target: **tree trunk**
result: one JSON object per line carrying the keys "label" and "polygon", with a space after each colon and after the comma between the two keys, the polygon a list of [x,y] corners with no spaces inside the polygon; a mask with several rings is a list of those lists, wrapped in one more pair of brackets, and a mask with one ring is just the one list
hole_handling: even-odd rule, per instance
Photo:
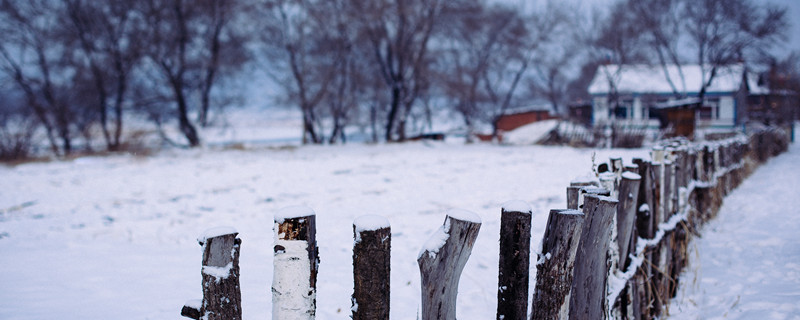
{"label": "tree trunk", "polygon": [[[194,147],[199,146],[200,142],[199,137],[195,128],[192,124],[188,117],[188,107],[183,90],[183,81],[182,76],[178,75],[179,76],[171,76],[170,82],[171,81],[178,109],[177,110],[178,112],[179,128],[188,141],[190,147]],[[165,72],[170,70],[165,66]]]}
{"label": "tree trunk", "polygon": [[396,121],[397,113],[400,107],[400,96],[401,92],[399,87],[394,87],[392,90],[392,94],[390,108],[387,118],[386,125],[385,134],[385,138],[387,142],[394,141],[394,126]]}

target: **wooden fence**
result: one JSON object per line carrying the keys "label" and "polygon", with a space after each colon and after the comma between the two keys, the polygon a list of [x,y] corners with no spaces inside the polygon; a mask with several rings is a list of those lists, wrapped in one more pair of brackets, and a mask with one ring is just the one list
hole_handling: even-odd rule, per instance
{"label": "wooden fence", "polygon": [[[749,136],[696,144],[683,140],[664,140],[652,149],[651,159],[634,159],[633,164],[624,167],[621,159],[612,159],[601,167],[597,180],[576,182],[567,187],[567,209],[551,210],[541,247],[535,258],[537,273],[531,313],[528,309],[531,209],[525,202],[510,201],[502,207],[498,286],[497,319],[656,319],[667,313],[668,302],[677,292],[680,271],[688,264],[687,244],[703,224],[715,216],[725,195],[739,185],[760,163],[787,150],[790,135],[783,130],[771,129],[754,133]],[[274,271],[272,289],[273,319],[315,319],[317,272],[319,267],[315,213],[308,207],[290,207],[275,214]],[[463,210],[449,210],[443,224],[424,245],[418,256],[422,290],[419,319],[455,319],[459,277],[469,257],[482,222],[476,214]],[[354,220],[352,319],[389,319],[391,229],[387,219],[377,216],[365,216]],[[233,228],[214,228],[197,239],[203,247],[203,299],[186,302],[180,314],[193,319],[242,319],[238,261],[241,242]]]}

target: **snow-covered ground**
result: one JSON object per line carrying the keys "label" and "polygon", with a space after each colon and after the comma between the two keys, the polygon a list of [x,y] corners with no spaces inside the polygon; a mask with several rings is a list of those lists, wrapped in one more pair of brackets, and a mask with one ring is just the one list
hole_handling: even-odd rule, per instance
{"label": "snow-covered ground", "polygon": [[[240,263],[244,319],[270,318],[271,306],[273,215],[284,206],[308,205],[318,214],[318,237],[321,259],[318,287],[318,319],[343,319],[350,316],[352,285],[353,219],[366,214],[383,215],[392,226],[392,319],[414,319],[420,299],[417,254],[430,235],[442,225],[445,210],[452,207],[470,210],[481,216],[483,224],[474,249],[462,275],[457,312],[463,320],[495,318],[500,205],[517,198],[530,203],[533,210],[532,247],[539,246],[549,208],[565,208],[565,188],[574,177],[590,173],[593,150],[532,146],[465,145],[459,142],[422,142],[405,144],[290,147],[258,147],[245,150],[225,150],[215,147],[193,150],[167,150],[150,157],[115,155],[0,168],[0,319],[178,319],[184,301],[201,297],[201,249],[196,240],[208,227],[231,226],[239,230],[242,243]],[[600,150],[598,160],[620,155],[627,160],[646,156],[646,150]]]}
{"label": "snow-covered ground", "polygon": [[690,245],[690,265],[681,277],[679,295],[672,301],[669,312],[672,319],[800,319],[800,230],[800,169],[800,147],[792,143],[788,152],[773,159],[758,169],[734,191],[726,197],[717,217],[704,227],[701,238],[696,237]]}

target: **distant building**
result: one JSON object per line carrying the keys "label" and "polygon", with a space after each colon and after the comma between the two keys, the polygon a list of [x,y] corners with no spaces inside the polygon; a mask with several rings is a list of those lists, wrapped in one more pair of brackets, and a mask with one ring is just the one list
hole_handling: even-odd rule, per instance
{"label": "distant building", "polygon": [[[594,78],[589,87],[589,92],[592,97],[592,124],[596,125],[615,121],[651,127],[658,127],[660,115],[657,106],[663,107],[673,101],[698,97],[702,82],[710,77],[708,69],[704,78],[699,65],[683,65],[679,68],[673,65],[664,68],[660,65],[605,65],[599,67]],[[747,98],[751,93],[762,94],[767,90],[758,86],[757,76],[748,72],[744,65],[739,64],[719,68],[710,86],[706,88],[705,96],[695,120],[698,128],[714,128],[729,129],[745,122],[748,103]]]}
{"label": "distant building", "polygon": [[500,117],[497,123],[498,130],[502,132],[508,132],[525,125],[540,121],[554,119],[558,117],[552,114],[551,113],[551,108],[547,106],[528,106],[530,107],[517,108],[507,111],[502,115]]}
{"label": "distant building", "polygon": [[570,121],[581,124],[585,126],[592,126],[592,105],[590,101],[576,101],[568,106],[568,117]]}
{"label": "distant building", "polygon": [[[499,117],[497,123],[498,136],[496,137],[501,143],[503,140],[503,134],[514,130],[518,128],[535,122],[553,119],[557,119],[559,116],[552,114],[550,106],[537,105],[532,106],[520,107],[507,110],[501,115]],[[474,135],[481,141],[491,141],[494,137],[489,133],[479,133]]]}

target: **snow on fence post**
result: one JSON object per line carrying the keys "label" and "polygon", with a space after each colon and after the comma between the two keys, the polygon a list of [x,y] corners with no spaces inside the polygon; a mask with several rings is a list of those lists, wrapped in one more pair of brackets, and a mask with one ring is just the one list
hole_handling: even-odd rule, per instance
{"label": "snow on fence post", "polygon": [[456,301],[459,280],[464,267],[470,255],[481,225],[481,219],[477,214],[464,210],[452,209],[448,211],[443,225],[428,239],[419,253],[418,260],[421,276],[421,320],[446,319],[456,319]]}
{"label": "snow on fence post", "polygon": [[354,236],[353,259],[354,291],[352,297],[352,319],[356,320],[389,319],[390,303],[390,266],[391,230],[389,222],[385,217],[374,215],[365,215],[354,220],[353,224]]}
{"label": "snow on fence post", "polygon": [[532,305],[532,319],[568,319],[570,306],[570,294],[572,286],[576,254],[579,246],[585,218],[585,214],[581,210],[550,210],[547,223],[537,264],[537,277]]}
{"label": "snow on fence post", "polygon": [[202,274],[203,300],[193,300],[186,303],[181,310],[182,316],[194,319],[217,320],[237,320],[242,319],[241,308],[241,297],[239,279],[239,255],[241,240],[237,238],[238,232],[230,227],[211,228],[198,238],[198,242],[203,248]]}
{"label": "snow on fence post", "polygon": [[600,173],[599,178],[601,187],[609,191],[609,196],[616,198],[618,189],[618,183],[617,174],[613,172]]}
{"label": "snow on fence post", "polygon": [[316,285],[319,260],[316,239],[316,215],[312,209],[304,206],[295,206],[282,209],[274,215],[274,232],[275,236],[274,251],[274,269],[272,287],[273,319],[288,320],[300,319],[307,320],[314,319],[316,311]]}
{"label": "snow on fence post", "polygon": [[600,187],[587,186],[581,188],[580,193],[577,210],[582,210],[584,205],[585,197],[589,195],[602,196],[611,196],[611,191],[607,189]]}
{"label": "snow on fence post", "polygon": [[526,319],[528,312],[528,299],[531,227],[532,211],[530,205],[523,201],[516,200],[507,202],[501,208],[501,221],[499,247],[499,266],[497,304],[497,319]]}
{"label": "snow on fence post", "polygon": [[624,167],[623,172],[630,172],[639,174],[638,173],[638,165],[634,164],[629,164]]}
{"label": "snow on fence post", "polygon": [[596,188],[600,186],[599,180],[594,177],[589,178],[587,177],[583,177],[581,178],[577,178],[571,181],[570,185],[567,189],[567,209],[580,209],[580,205],[582,204],[582,197],[584,192],[584,188],[590,188],[594,187]]}
{"label": "snow on fence post", "polygon": [[618,201],[614,198],[592,195],[587,195],[584,200],[583,211],[585,215],[585,221],[582,229],[574,266],[569,306],[569,319],[607,319],[609,307],[607,299],[607,284],[611,263],[608,258],[612,239],[613,222]]}

